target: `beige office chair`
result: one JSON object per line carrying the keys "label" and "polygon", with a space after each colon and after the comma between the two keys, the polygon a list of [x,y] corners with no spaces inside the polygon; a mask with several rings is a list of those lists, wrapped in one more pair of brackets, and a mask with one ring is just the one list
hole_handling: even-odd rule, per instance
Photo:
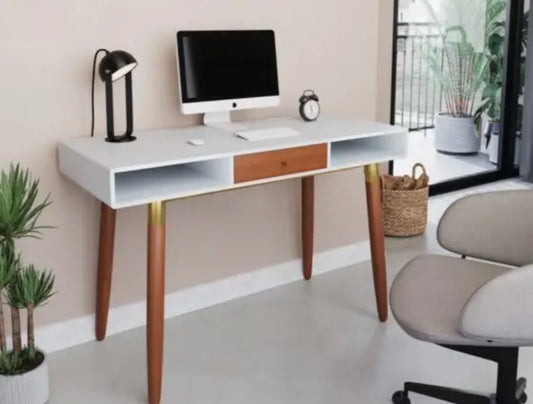
{"label": "beige office chair", "polygon": [[441,246],[462,257],[431,255],[420,256],[409,262],[398,274],[391,287],[390,300],[393,315],[406,333],[417,339],[496,362],[498,369],[496,395],[486,395],[442,387],[410,382],[405,383],[404,390],[394,393],[392,400],[396,404],[410,404],[408,393],[413,392],[445,401],[460,404],[483,404],[487,403],[508,404],[524,403],[527,399],[525,392],[525,379],[517,379],[518,350],[520,346],[533,346],[533,264],[533,238],[533,191],[505,191],[468,196],[452,204],[444,214],[438,226],[437,237]]}

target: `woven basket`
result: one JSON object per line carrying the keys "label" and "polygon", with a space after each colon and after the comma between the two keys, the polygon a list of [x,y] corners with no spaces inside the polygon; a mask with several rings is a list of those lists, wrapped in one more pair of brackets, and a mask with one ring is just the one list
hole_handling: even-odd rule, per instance
{"label": "woven basket", "polygon": [[[388,189],[383,185],[383,209],[384,231],[386,236],[399,237],[409,237],[419,235],[425,232],[427,220],[429,189],[428,185],[419,189],[402,190]],[[418,163],[413,166],[412,173],[412,178],[416,180],[416,172],[417,168],[421,168],[423,173],[418,179],[419,182],[424,176],[427,184],[428,180],[425,168],[422,164]],[[390,183],[395,180],[401,181],[406,177],[401,177],[383,176],[381,184]]]}

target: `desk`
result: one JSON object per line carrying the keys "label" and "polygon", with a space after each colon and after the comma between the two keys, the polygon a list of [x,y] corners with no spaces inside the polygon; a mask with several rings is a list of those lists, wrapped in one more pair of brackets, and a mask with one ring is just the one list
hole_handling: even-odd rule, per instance
{"label": "desk", "polygon": [[[301,132],[299,136],[253,142],[242,140],[228,133],[204,126],[137,132],[138,141],[132,143],[110,144],[102,138],[79,137],[66,140],[59,145],[59,167],[63,174],[101,201],[96,313],[96,338],[101,341],[105,338],[110,297],[115,231],[116,209],[148,204],[147,317],[148,396],[150,404],[159,404],[161,395],[163,356],[165,273],[165,202],[177,199],[294,178],[302,178],[302,232],[303,276],[309,280],[312,275],[314,211],[314,175],[364,166],[375,294],[379,320],[386,321],[388,312],[384,240],[382,224],[380,179],[377,163],[406,157],[407,133],[405,129],[372,122],[366,122],[347,117],[324,116],[315,122],[307,123],[295,118],[276,118],[244,123],[249,128],[286,126]],[[186,140],[200,138],[205,140],[205,146],[190,146]]]}

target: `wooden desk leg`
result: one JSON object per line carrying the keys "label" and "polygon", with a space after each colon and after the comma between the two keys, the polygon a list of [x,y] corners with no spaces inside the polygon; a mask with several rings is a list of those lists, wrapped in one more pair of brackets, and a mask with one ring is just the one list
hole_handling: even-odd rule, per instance
{"label": "wooden desk leg", "polygon": [[381,197],[381,185],[380,181],[379,168],[377,164],[365,165],[365,175],[367,202],[367,208],[372,260],[375,294],[379,319],[383,322],[387,320],[388,314],[387,287],[384,236]]}
{"label": "wooden desk leg", "polygon": [[112,276],[116,215],[116,211],[105,204],[101,202],[100,213],[100,224],[99,245],[96,306],[96,318],[95,331],[97,340],[102,341],[106,336],[107,321],[108,317]]}
{"label": "wooden desk leg", "polygon": [[302,178],[302,240],[303,262],[303,274],[305,279],[308,280],[312,277],[313,254],[314,232],[314,176]]}
{"label": "wooden desk leg", "polygon": [[159,404],[161,398],[162,378],[164,331],[164,310],[165,288],[165,202],[157,202],[149,204],[148,211],[148,237],[147,282],[147,355],[148,377],[148,395],[150,404]]}

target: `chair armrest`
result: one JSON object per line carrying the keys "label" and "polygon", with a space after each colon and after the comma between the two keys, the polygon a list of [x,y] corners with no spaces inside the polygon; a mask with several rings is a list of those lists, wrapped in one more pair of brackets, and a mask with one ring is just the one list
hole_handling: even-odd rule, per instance
{"label": "chair armrest", "polygon": [[474,339],[514,342],[521,345],[533,345],[533,303],[533,264],[516,269],[512,269],[486,283],[477,290],[469,299],[463,309],[460,320],[460,329],[463,334]]}
{"label": "chair armrest", "polygon": [[533,189],[524,191],[515,191],[493,192],[472,195],[461,199],[453,203],[446,211],[440,221],[437,232],[437,238],[442,247],[450,251],[467,256],[501,263],[514,266],[521,266],[533,263]]}

